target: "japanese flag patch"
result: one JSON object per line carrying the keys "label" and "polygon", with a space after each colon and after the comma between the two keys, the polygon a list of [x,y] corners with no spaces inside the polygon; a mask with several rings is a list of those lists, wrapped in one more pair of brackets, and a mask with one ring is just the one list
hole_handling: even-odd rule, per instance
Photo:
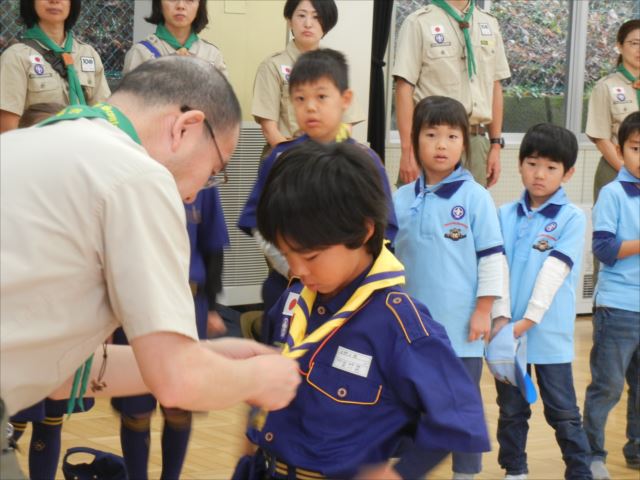
{"label": "japanese flag patch", "polygon": [[431,34],[435,36],[436,35],[441,35],[445,33],[445,31],[442,25],[432,25],[431,28]]}
{"label": "japanese flag patch", "polygon": [[611,88],[611,94],[614,99],[621,102],[626,100],[626,98],[625,91],[623,87],[616,86]]}
{"label": "japanese flag patch", "polygon": [[292,292],[289,292],[287,299],[283,308],[282,314],[286,316],[291,316],[300,296],[300,294]]}
{"label": "japanese flag patch", "polygon": [[43,63],[43,58],[39,55],[30,55],[29,58],[30,62],[35,65],[39,64],[42,65]]}
{"label": "japanese flag patch", "polygon": [[290,72],[291,74],[292,67],[288,65],[281,65],[281,71],[284,77],[286,82],[288,82],[290,77]]}

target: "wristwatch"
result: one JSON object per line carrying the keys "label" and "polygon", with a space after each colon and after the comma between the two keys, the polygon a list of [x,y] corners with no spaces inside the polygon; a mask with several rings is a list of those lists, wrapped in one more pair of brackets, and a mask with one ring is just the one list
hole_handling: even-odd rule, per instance
{"label": "wristwatch", "polygon": [[504,148],[505,146],[505,141],[503,137],[498,137],[500,138],[490,138],[490,144],[499,144],[501,148]]}

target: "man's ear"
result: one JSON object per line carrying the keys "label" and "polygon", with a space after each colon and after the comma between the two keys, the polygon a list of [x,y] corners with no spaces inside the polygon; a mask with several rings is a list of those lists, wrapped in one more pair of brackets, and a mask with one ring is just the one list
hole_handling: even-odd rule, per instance
{"label": "man's ear", "polygon": [[172,127],[172,150],[176,151],[183,139],[186,133],[192,131],[195,133],[195,129],[200,129],[200,124],[204,123],[205,116],[203,112],[199,110],[190,110],[186,112],[181,112],[175,121]]}

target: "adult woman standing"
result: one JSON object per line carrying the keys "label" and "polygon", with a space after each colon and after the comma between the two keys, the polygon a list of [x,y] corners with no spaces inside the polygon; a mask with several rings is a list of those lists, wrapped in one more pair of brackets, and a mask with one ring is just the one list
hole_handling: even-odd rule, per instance
{"label": "adult woman standing", "polygon": [[0,132],[17,128],[22,113],[34,103],[57,103],[65,105],[75,103],[92,104],[105,100],[110,94],[101,59],[93,47],[77,40],[71,31],[80,14],[81,0],[20,0],[20,16],[27,29],[19,43],[8,48],[0,57],[0,81],[3,86],[0,95]]}
{"label": "adult woman standing", "polygon": [[[223,249],[230,243],[217,188],[204,188],[191,204],[184,204],[191,250],[189,278],[194,301],[196,315],[195,319],[199,338],[207,338],[207,333],[220,334],[227,330],[216,310],[216,296],[222,288],[221,282],[223,259]],[[155,33],[133,46],[126,56],[123,73],[127,73],[148,60],[166,55],[191,55],[212,63],[217,69],[226,74],[226,68],[220,49],[198,37],[198,33],[208,24],[206,0],[153,0],[151,15],[145,19],[150,23],[157,25]],[[140,396],[112,398],[112,406],[120,413],[121,421],[120,435],[121,446],[129,477],[137,479],[147,479],[151,417],[157,406],[157,400],[151,395]],[[162,472],[160,478],[166,479],[179,478],[186,455],[192,424],[192,412],[161,406],[164,422],[161,441],[162,451]],[[114,343],[128,343],[123,329],[117,329],[114,335]],[[215,143],[215,125],[210,125],[211,133]]]}
{"label": "adult woman standing", "polygon": [[[338,18],[338,11],[334,0],[286,0],[283,13],[293,37],[287,45],[285,50],[267,57],[258,68],[254,84],[254,92],[251,112],[262,131],[270,147],[294,137],[298,131],[298,127],[292,105],[290,101],[288,80],[293,64],[302,53],[318,49],[322,38],[336,25]],[[353,104],[345,113],[344,122],[353,125],[366,120],[365,115]]]}
{"label": "adult woman standing", "polygon": [[640,19],[634,19],[624,23],[618,30],[616,47],[619,52],[616,71],[599,80],[596,84],[592,92],[589,103],[586,133],[595,144],[602,156],[597,169],[594,181],[594,203],[597,198],[601,188],[615,178],[623,162],[616,152],[617,132],[620,125],[627,115],[639,109],[640,99],[640,25]]}
{"label": "adult woman standing", "polygon": [[125,74],[142,63],[157,57],[174,54],[183,55],[192,55],[212,63],[221,71],[226,74],[226,66],[221,52],[216,46],[202,39],[198,35],[208,24],[208,17],[206,0],[153,0],[151,15],[144,20],[157,26],[155,33],[133,46],[130,51],[126,54],[123,72]]}

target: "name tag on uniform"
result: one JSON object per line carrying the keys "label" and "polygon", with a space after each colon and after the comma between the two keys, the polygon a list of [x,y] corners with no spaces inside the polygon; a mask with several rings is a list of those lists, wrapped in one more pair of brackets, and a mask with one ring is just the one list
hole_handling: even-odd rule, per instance
{"label": "name tag on uniform", "polygon": [[290,72],[291,74],[292,67],[288,65],[281,65],[281,71],[284,77],[286,82],[288,82],[290,77]]}
{"label": "name tag on uniform", "polygon": [[93,57],[82,57],[80,58],[81,62],[81,70],[84,72],[95,72],[95,61]]}
{"label": "name tag on uniform", "polygon": [[489,24],[485,23],[479,23],[480,31],[481,35],[484,36],[491,36],[492,34]]}
{"label": "name tag on uniform", "polygon": [[332,367],[366,378],[368,375],[372,359],[372,356],[360,353],[340,346],[332,363]]}

